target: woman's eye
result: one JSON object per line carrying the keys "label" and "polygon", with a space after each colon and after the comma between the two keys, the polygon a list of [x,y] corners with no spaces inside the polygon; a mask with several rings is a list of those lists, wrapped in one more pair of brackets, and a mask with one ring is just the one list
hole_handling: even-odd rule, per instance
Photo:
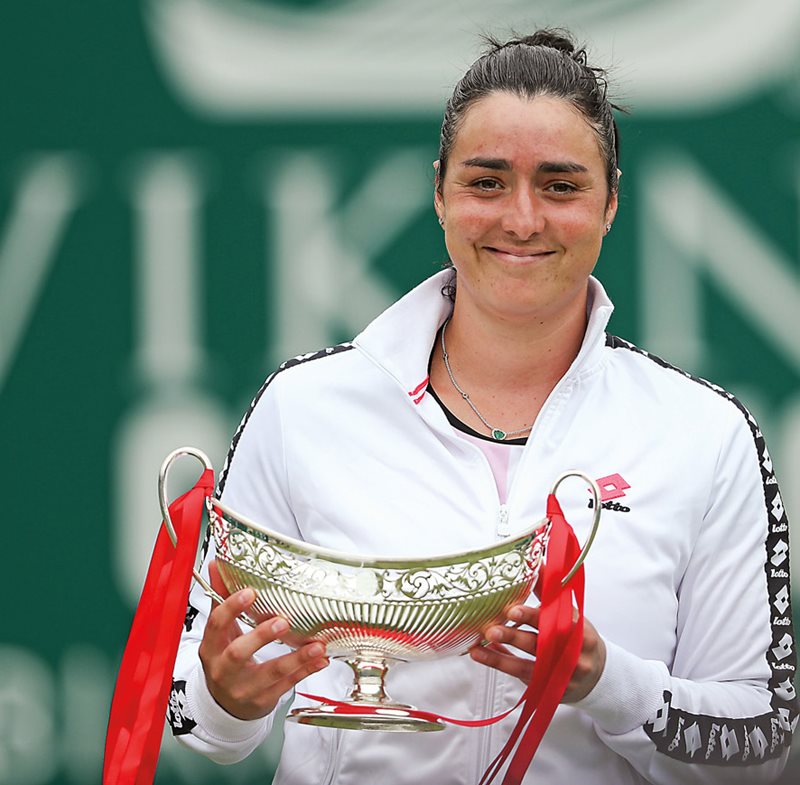
{"label": "woman's eye", "polygon": [[579,189],[573,184],[568,182],[562,182],[558,182],[552,183],[549,187],[550,190],[558,194],[570,194],[575,192]]}
{"label": "woman's eye", "polygon": [[498,189],[502,186],[496,180],[489,178],[482,178],[473,182],[473,186],[481,190],[489,191]]}

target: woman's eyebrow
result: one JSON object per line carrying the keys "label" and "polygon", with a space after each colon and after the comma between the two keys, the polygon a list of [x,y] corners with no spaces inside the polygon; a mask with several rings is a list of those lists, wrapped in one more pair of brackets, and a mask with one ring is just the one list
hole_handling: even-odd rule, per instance
{"label": "woman's eyebrow", "polygon": [[588,168],[582,164],[570,161],[556,161],[552,162],[544,161],[537,167],[537,171],[545,173],[584,173],[588,171]]}
{"label": "woman's eyebrow", "polygon": [[466,167],[473,167],[505,171],[510,171],[512,167],[509,161],[505,159],[495,158],[484,158],[479,157],[468,159],[462,162],[462,165]]}
{"label": "woman's eyebrow", "polygon": [[[537,166],[537,171],[544,173],[584,173],[589,170],[585,165],[571,161],[544,161]],[[509,171],[513,168],[511,164],[507,159],[475,157],[463,161],[461,166],[503,171]]]}

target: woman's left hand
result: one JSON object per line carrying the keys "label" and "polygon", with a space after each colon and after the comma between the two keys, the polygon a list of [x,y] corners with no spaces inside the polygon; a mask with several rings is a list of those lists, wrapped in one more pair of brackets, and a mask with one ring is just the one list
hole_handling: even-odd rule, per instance
{"label": "woman's left hand", "polygon": [[[507,616],[517,627],[495,625],[484,631],[488,645],[476,645],[470,651],[470,655],[475,661],[516,677],[526,683],[530,680],[535,664],[533,660],[515,655],[508,646],[535,656],[537,645],[540,608],[520,605],[511,608]],[[591,623],[584,618],[584,632],[583,645],[575,669],[562,699],[563,704],[575,702],[587,696],[597,683],[604,669],[606,657],[606,645]]]}

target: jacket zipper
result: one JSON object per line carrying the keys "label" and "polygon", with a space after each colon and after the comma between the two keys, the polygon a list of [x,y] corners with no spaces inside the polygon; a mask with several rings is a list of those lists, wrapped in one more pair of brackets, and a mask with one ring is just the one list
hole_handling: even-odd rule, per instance
{"label": "jacket zipper", "polygon": [[507,505],[503,503],[499,506],[496,530],[496,535],[499,537],[507,537],[511,532],[509,522],[509,511]]}
{"label": "jacket zipper", "polygon": [[[480,744],[478,746],[478,770],[474,782],[478,782],[481,777],[488,767],[490,760],[490,752],[492,729],[492,725],[482,728]],[[494,715],[493,707],[495,703],[495,694],[497,675],[493,669],[487,668],[482,710],[480,717],[489,717]]]}
{"label": "jacket zipper", "polygon": [[338,763],[340,758],[339,751],[341,740],[341,735],[342,731],[339,729],[331,729],[330,732],[332,737],[329,749],[328,763],[324,777],[322,781],[322,785],[334,785],[338,771]]}

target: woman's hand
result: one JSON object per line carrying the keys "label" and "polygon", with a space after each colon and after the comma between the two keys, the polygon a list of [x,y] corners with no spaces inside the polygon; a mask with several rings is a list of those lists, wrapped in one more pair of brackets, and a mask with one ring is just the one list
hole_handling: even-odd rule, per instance
{"label": "woman's hand", "polygon": [[[286,619],[275,617],[264,621],[252,630],[242,632],[236,617],[250,608],[255,600],[253,589],[244,589],[229,596],[221,603],[213,602],[200,647],[199,654],[209,691],[219,705],[230,714],[240,719],[249,720],[265,716],[274,710],[281,696],[306,677],[328,665],[323,643],[311,641],[292,652],[261,663],[254,660],[254,654],[263,646],[281,638],[290,629]],[[212,587],[224,598],[227,593],[214,561],[209,566]]]}
{"label": "woman's hand", "polygon": [[[489,644],[485,646],[478,645],[469,650],[473,660],[518,678],[527,684],[530,680],[536,660],[520,657],[510,651],[509,646],[535,656],[538,640],[538,628],[540,608],[523,605],[511,607],[507,617],[518,626],[513,627],[494,625],[486,630],[485,637]],[[575,669],[562,699],[564,703],[576,702],[589,694],[599,680],[605,665],[606,653],[605,643],[591,623],[584,618],[584,636],[582,649]]]}

